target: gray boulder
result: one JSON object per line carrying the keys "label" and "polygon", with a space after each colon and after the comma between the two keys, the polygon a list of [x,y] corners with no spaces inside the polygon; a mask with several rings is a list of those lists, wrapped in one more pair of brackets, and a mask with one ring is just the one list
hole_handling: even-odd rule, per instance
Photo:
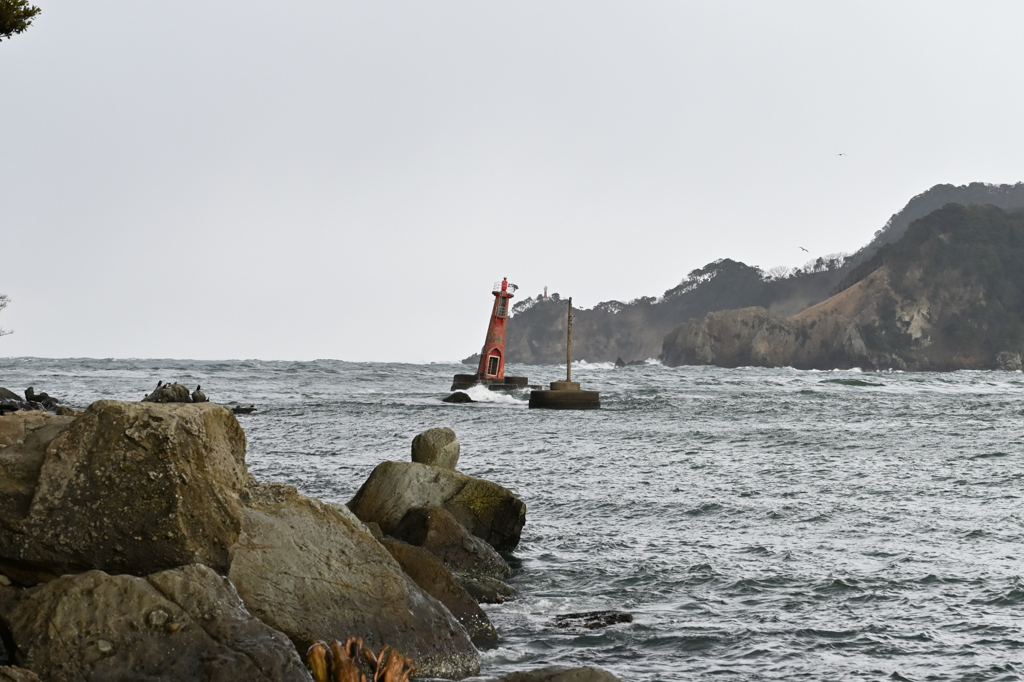
{"label": "gray boulder", "polygon": [[498,634],[487,616],[476,602],[456,580],[452,574],[437,557],[426,550],[391,538],[382,538],[381,543],[401,566],[403,571],[421,588],[444,605],[465,628],[473,643],[478,646],[492,645],[498,642]]}
{"label": "gray boulder", "polygon": [[[194,405],[133,403],[99,400],[77,417],[52,417],[32,433],[30,420],[10,428],[16,435],[24,427],[25,441],[0,456],[7,467],[0,471],[0,484],[15,492],[0,503],[0,562],[9,576],[22,584],[34,584],[32,570],[58,574],[93,569],[141,575],[192,563],[202,563],[226,573],[231,549],[241,528],[242,508],[238,496],[246,481],[245,437],[231,411],[213,404]],[[39,463],[44,440],[60,429],[64,430],[49,443]],[[0,417],[0,424],[19,418],[21,413]]]}
{"label": "gray boulder", "polygon": [[411,457],[413,462],[429,465],[451,470],[455,470],[460,454],[460,444],[454,432],[450,427],[430,429],[418,435],[413,439]]}
{"label": "gray boulder", "polygon": [[0,612],[17,646],[16,662],[49,682],[88,682],[106,680],[145,680],[149,682],[200,680],[208,682],[267,681],[310,682],[311,678],[292,643],[285,636],[250,616],[231,584],[206,566],[192,565],[154,574],[144,578],[93,571],[62,577],[37,587],[20,591],[16,598],[0,600]]}
{"label": "gray boulder", "polygon": [[344,507],[333,507],[299,495],[293,487],[277,484],[262,485],[252,482],[246,490],[243,529],[234,550],[229,576],[250,611],[266,623],[287,634],[302,652],[316,641],[362,637],[367,645],[376,650],[386,643],[414,661],[421,676],[461,678],[479,671],[480,658],[464,628],[442,604],[419,588],[363,524]]}
{"label": "gray boulder", "polygon": [[19,401],[21,400],[21,396],[5,388],[0,387],[0,400],[12,400]]}
{"label": "gray boulder", "polygon": [[435,555],[452,571],[465,574],[485,576],[501,580],[511,576],[511,569],[498,552],[485,542],[468,532],[449,511],[437,506],[415,507],[406,512],[392,534],[395,538],[424,549]]}
{"label": "gray boulder", "polygon": [[446,509],[472,534],[482,539],[499,551],[512,551],[518,543],[525,520],[526,505],[509,490],[497,484],[457,472],[412,462],[383,462],[377,466],[348,505],[360,520],[377,522],[385,534],[392,535],[406,513],[414,507],[437,506]]}
{"label": "gray boulder", "polygon": [[191,395],[186,387],[177,383],[169,383],[161,386],[156,389],[150,394],[143,398],[142,402],[157,403],[192,403]]}
{"label": "gray boulder", "polygon": [[463,682],[622,682],[619,678],[607,671],[594,667],[583,667],[571,668],[563,666],[551,666],[534,670],[512,673],[496,678],[471,678]]}

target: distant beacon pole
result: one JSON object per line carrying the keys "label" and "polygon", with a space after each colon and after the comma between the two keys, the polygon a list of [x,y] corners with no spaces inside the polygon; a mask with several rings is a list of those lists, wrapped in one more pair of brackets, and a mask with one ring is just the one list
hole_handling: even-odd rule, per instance
{"label": "distant beacon pole", "polygon": [[572,324],[574,317],[572,313],[572,298],[568,298],[567,321],[566,380],[562,381],[554,381],[550,383],[550,390],[535,389],[530,392],[529,407],[534,408],[569,410],[580,410],[597,409],[601,408],[599,392],[590,390],[581,390],[580,384],[571,380],[572,344]]}
{"label": "distant beacon pole", "polygon": [[568,302],[567,325],[567,359],[566,382],[571,382],[571,356],[572,334],[572,323],[573,319],[572,310],[572,297],[569,297]]}

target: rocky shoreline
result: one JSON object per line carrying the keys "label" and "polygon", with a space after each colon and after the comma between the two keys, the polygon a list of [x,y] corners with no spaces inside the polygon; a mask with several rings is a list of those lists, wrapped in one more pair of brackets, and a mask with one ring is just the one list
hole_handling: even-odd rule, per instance
{"label": "rocky shoreline", "polygon": [[[478,603],[496,603],[515,595],[505,582],[512,572],[501,553],[516,549],[526,517],[526,505],[506,487],[457,472],[460,444],[451,429],[431,429],[413,440],[412,461],[380,463],[347,506],[330,504],[301,495],[293,486],[256,480],[246,469],[246,437],[230,409],[210,402],[124,402],[101,399],[84,410],[57,414],[33,408],[0,414],[0,639],[0,680],[34,680],[314,680],[304,659],[307,650],[319,643],[360,637],[372,651],[388,646],[412,661],[417,676],[462,679],[480,672],[479,646],[494,645],[500,637]],[[618,679],[596,668],[548,668],[501,677],[504,681],[601,682]]]}

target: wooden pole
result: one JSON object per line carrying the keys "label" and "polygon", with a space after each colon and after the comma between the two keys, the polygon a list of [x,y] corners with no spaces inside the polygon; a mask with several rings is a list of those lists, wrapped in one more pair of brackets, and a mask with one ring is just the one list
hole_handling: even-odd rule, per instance
{"label": "wooden pole", "polygon": [[572,311],[572,297],[569,297],[568,303],[567,326],[567,369],[566,380],[567,382],[571,381],[571,330],[573,318]]}

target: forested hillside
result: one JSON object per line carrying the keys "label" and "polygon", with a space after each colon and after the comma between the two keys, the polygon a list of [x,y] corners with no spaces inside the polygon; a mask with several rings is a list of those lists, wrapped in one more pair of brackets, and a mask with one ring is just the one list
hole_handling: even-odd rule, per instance
{"label": "forested hillside", "polygon": [[823,369],[857,367],[871,369],[940,370],[969,369],[1021,369],[1024,352],[1024,210],[1005,211],[997,207],[950,204],[910,224],[901,239],[878,250],[875,255],[852,270],[841,283],[835,296],[798,314],[783,318],[760,308],[716,312],[683,324],[666,338],[662,359],[667,365],[694,364],[780,366]]}

